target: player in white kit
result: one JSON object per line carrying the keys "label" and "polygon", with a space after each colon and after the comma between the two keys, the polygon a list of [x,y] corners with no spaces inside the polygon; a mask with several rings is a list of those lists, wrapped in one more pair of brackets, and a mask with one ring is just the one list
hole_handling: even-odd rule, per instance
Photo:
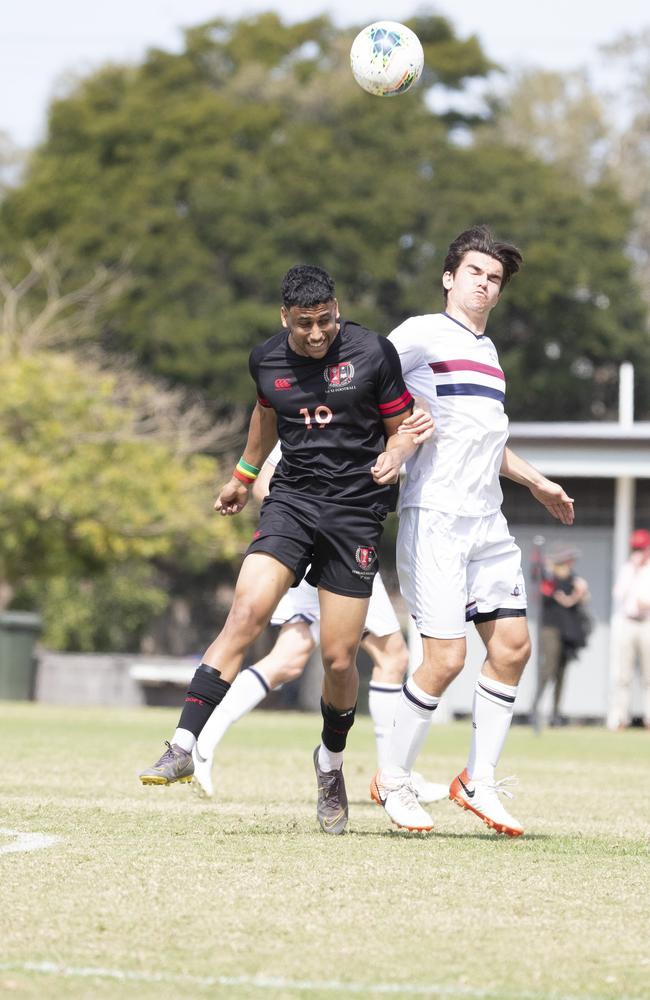
{"label": "player in white kit", "polygon": [[521,556],[501,511],[500,474],[526,486],[551,515],[567,525],[573,523],[573,502],[559,485],[550,481],[507,447],[508,421],[504,408],[505,380],[493,342],[484,334],[488,318],[509,278],[518,271],[522,258],[515,246],[495,241],[487,227],[477,226],[461,234],[450,246],[443,268],[445,312],[409,318],[389,336],[398,352],[408,390],[429,406],[437,432],[408,463],[400,500],[397,563],[401,589],[423,639],[423,663],[407,681],[398,704],[388,750],[389,763],[378,771],[371,784],[371,794],[400,828],[431,830],[431,818],[418,802],[409,777],[442,694],[464,666],[466,621],[473,621],[486,647],[486,658],[474,688],[472,740],[467,765],[450,785],[450,798],[482,819],[489,827],[513,837],[523,833],[522,825],[505,810],[499,795],[511,796],[505,780],[496,781],[495,769],[510,726],[518,684],[530,651]]}
{"label": "player in white kit", "polygon": [[[304,580],[286,593],[273,613],[270,624],[280,628],[277,640],[269,654],[260,661],[241,672],[200,733],[194,757],[193,787],[204,796],[210,798],[214,795],[212,772],[215,751],[230,726],[258,705],[270,692],[301,676],[311,654],[320,641],[320,609],[317,589]],[[371,656],[373,667],[369,688],[369,711],[373,722],[379,768],[386,762],[386,749],[395,711],[408,665],[408,650],[398,621],[379,572],[374,580],[361,646]],[[448,787],[444,784],[426,781],[421,774],[415,772],[411,775],[418,801],[431,803],[448,798]],[[267,494],[271,477],[282,455],[279,443],[269,455],[253,488],[254,497],[261,502]]]}

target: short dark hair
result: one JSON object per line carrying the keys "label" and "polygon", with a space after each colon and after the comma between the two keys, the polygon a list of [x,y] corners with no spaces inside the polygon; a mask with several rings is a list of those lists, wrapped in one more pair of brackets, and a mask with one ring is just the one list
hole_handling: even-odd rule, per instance
{"label": "short dark hair", "polygon": [[299,264],[290,268],[285,275],[282,282],[281,291],[283,305],[287,308],[298,306],[307,308],[329,302],[335,298],[335,285],[334,281],[328,272],[318,266]]}
{"label": "short dark hair", "polygon": [[[513,275],[517,273],[523,261],[522,254],[515,245],[496,240],[488,227],[484,225],[476,225],[464,231],[450,244],[443,266],[443,274],[447,272],[454,274],[460,265],[466,253],[474,251],[488,255],[501,263],[503,268],[503,274],[501,282],[501,290],[505,286]],[[447,289],[443,289],[445,303],[447,300]]]}

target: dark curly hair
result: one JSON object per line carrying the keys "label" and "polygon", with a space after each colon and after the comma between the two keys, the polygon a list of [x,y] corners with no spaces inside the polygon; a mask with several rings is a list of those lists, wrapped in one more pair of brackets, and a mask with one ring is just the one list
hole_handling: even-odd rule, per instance
{"label": "dark curly hair", "polygon": [[287,309],[296,306],[308,308],[332,301],[335,297],[335,285],[334,281],[328,272],[317,266],[301,264],[292,267],[288,270],[283,279],[281,288],[282,302]]}

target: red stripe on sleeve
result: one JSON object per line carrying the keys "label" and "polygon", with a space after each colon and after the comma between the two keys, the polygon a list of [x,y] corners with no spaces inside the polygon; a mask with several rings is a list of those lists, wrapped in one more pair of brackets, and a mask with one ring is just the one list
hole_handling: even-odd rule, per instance
{"label": "red stripe on sleeve", "polygon": [[268,408],[271,408],[271,403],[270,405],[269,401],[262,397],[258,394],[257,396],[257,400],[261,406]]}
{"label": "red stripe on sleeve", "polygon": [[382,416],[390,416],[403,411],[405,409],[413,402],[413,398],[408,390],[406,390],[401,396],[394,400],[386,403],[380,403],[378,408]]}

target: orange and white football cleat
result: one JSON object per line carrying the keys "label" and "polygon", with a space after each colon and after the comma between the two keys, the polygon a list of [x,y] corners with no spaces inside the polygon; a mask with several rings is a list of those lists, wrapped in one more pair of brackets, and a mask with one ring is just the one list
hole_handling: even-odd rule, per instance
{"label": "orange and white football cleat", "polygon": [[522,835],[524,831],[520,822],[510,815],[504,807],[499,797],[501,795],[512,798],[512,793],[504,786],[514,783],[514,778],[510,777],[495,781],[484,779],[471,780],[466,769],[453,779],[449,789],[449,798],[462,808],[472,812],[490,828],[509,837],[517,837]]}

